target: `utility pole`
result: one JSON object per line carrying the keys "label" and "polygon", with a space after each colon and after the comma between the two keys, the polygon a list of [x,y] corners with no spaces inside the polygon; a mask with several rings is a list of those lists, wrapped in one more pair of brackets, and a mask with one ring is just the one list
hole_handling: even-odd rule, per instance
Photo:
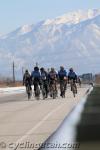
{"label": "utility pole", "polygon": [[15,83],[15,65],[13,60],[13,83]]}
{"label": "utility pole", "polygon": [[38,67],[38,62],[36,62],[36,67]]}
{"label": "utility pole", "polygon": [[24,67],[22,67],[22,77],[24,74]]}

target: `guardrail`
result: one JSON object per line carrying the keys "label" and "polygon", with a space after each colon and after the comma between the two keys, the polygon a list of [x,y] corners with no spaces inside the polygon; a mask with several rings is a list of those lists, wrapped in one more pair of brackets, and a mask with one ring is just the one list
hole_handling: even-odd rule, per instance
{"label": "guardrail", "polygon": [[78,125],[78,124],[81,120],[81,115],[84,110],[84,107],[86,102],[89,95],[93,89],[93,87],[89,88],[91,89],[88,89],[84,96],[77,106],[71,111],[69,115],[65,118],[63,122],[57,130],[43,143],[39,149],[40,150],[59,150],[57,149],[61,150],[78,149],[80,148],[80,142],[76,140],[77,135]]}

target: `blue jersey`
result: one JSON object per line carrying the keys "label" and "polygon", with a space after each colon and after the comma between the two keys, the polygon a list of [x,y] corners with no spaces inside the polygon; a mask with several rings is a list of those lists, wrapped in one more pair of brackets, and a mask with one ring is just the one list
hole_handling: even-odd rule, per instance
{"label": "blue jersey", "polygon": [[75,72],[69,72],[68,77],[70,79],[77,79],[77,76]]}
{"label": "blue jersey", "polygon": [[38,71],[34,71],[31,73],[31,77],[35,79],[36,77],[36,79],[40,79],[40,72]]}
{"label": "blue jersey", "polygon": [[63,80],[65,76],[66,77],[67,77],[67,73],[66,70],[60,70],[58,73],[59,79]]}

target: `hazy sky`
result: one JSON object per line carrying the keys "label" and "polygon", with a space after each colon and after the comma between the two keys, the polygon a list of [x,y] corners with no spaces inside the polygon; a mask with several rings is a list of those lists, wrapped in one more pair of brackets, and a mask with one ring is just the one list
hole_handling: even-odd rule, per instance
{"label": "hazy sky", "polygon": [[15,29],[20,26],[24,25],[25,24],[32,24],[42,20],[44,20],[48,18],[53,18],[63,14],[69,11],[81,9],[98,8],[100,8],[100,0],[0,0],[0,33],[2,34],[7,33]]}

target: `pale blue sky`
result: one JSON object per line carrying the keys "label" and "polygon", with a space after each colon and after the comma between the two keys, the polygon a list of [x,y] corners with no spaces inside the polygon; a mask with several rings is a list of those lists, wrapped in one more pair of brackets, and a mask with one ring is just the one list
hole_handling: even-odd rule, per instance
{"label": "pale blue sky", "polygon": [[3,33],[7,33],[15,29],[20,26],[21,26],[25,24],[32,24],[42,20],[44,20],[48,18],[54,18],[60,15],[62,15],[67,12],[70,11],[81,9],[98,8],[100,8],[100,0],[0,0],[0,33],[5,34]]}

